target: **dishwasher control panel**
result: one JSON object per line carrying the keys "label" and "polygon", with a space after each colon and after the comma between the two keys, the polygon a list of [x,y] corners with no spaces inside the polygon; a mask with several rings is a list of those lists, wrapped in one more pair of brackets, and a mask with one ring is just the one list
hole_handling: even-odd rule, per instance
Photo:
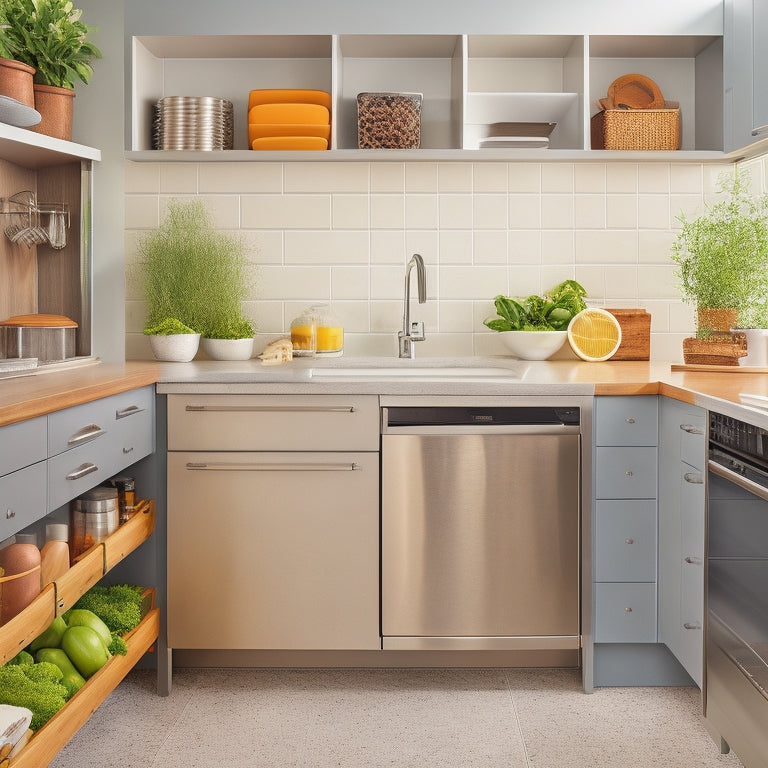
{"label": "dishwasher control panel", "polygon": [[467,406],[397,406],[384,409],[384,425],[391,427],[420,426],[484,426],[547,425],[576,426],[580,425],[580,409],[576,407],[528,406],[477,407]]}

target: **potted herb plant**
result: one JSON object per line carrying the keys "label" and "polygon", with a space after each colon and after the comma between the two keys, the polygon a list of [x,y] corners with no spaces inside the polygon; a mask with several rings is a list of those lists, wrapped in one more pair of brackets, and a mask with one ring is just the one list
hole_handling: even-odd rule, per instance
{"label": "potted herb plant", "polygon": [[175,318],[167,318],[162,321],[144,329],[144,334],[149,336],[150,345],[155,358],[162,361],[179,362],[189,362],[194,358],[198,350],[200,334],[195,332]]}
{"label": "potted herb plant", "polygon": [[749,174],[736,168],[733,174],[724,174],[719,178],[718,191],[727,196],[708,207],[706,213],[694,219],[688,219],[684,214],[679,217],[682,228],[672,247],[671,258],[677,265],[676,272],[684,300],[695,304],[698,312],[698,336],[704,337],[719,333],[728,333],[743,320],[748,321],[768,293],[768,195],[756,197],[749,192]]}
{"label": "potted herb plant", "polygon": [[91,61],[101,57],[101,51],[86,37],[95,30],[81,22],[82,10],[75,9],[71,0],[0,0],[0,26],[3,30],[3,44],[6,53],[34,69],[34,107],[42,116],[42,120],[33,130],[65,140],[71,140],[74,91],[74,81],[79,80],[87,84],[93,71]]}
{"label": "potted herb plant", "polygon": [[255,329],[250,321],[242,317],[230,320],[223,319],[213,323],[204,330],[205,335],[201,340],[201,349],[208,356],[216,360],[248,360],[252,355]]}
{"label": "potted herb plant", "polygon": [[171,317],[206,338],[247,338],[253,348],[253,326],[243,318],[242,302],[247,296],[251,278],[245,245],[239,237],[216,230],[209,212],[199,198],[186,201],[170,200],[165,218],[158,227],[139,238],[137,267],[147,309],[146,332]]}

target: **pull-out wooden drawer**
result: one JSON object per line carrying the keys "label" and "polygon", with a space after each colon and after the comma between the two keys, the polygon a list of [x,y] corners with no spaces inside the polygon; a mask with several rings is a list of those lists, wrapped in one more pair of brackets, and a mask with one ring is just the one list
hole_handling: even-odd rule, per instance
{"label": "pull-out wooden drawer", "polygon": [[379,409],[377,396],[316,395],[304,396],[232,395],[168,395],[168,450],[208,450],[257,451],[320,450],[325,451],[346,450],[377,451],[379,446]]}

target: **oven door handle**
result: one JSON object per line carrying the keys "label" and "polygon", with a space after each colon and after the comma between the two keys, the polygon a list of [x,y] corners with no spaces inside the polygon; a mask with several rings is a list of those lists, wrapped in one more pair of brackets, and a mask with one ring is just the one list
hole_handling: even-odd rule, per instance
{"label": "oven door handle", "polygon": [[726,480],[731,482],[765,501],[768,501],[768,489],[726,468],[720,464],[710,459],[708,462],[708,467],[710,471]]}

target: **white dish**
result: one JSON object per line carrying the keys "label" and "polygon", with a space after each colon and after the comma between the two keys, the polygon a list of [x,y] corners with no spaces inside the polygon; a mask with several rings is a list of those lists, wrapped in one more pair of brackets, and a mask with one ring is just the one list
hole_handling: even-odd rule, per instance
{"label": "white dish", "polygon": [[546,360],[558,351],[563,345],[567,338],[567,331],[502,331],[501,336],[503,341],[509,350],[517,357],[524,360]]}
{"label": "white dish", "polygon": [[0,95],[0,122],[19,127],[30,127],[41,123],[41,115],[38,111],[15,99],[6,96]]}

